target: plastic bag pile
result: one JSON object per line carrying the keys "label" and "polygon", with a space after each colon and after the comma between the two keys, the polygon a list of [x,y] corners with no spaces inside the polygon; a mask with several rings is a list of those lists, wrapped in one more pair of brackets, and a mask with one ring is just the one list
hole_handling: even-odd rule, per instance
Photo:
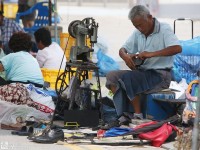
{"label": "plastic bag pile", "polygon": [[198,79],[198,72],[200,69],[200,36],[198,36],[194,38],[189,40],[184,41],[180,41],[182,48],[182,53],[175,56],[173,70],[173,77],[175,81],[180,82],[182,78],[185,78],[187,82],[188,83],[189,83],[193,80]]}

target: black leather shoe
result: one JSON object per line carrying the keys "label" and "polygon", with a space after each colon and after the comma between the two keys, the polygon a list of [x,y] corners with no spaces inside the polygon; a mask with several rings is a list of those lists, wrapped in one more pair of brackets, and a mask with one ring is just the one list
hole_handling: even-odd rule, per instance
{"label": "black leather shoe", "polygon": [[117,120],[110,122],[106,124],[105,125],[100,127],[100,129],[107,130],[108,130],[114,127],[119,127],[120,125],[118,120]]}
{"label": "black leather shoe", "polygon": [[51,129],[49,130],[45,133],[39,136],[34,137],[32,140],[33,142],[42,143],[55,143],[60,140],[63,141],[64,139],[64,131],[63,133],[62,129]]}

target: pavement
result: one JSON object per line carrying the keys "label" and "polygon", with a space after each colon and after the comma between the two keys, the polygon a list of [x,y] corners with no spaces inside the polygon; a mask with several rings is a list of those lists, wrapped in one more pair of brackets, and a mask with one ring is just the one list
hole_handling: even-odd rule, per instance
{"label": "pavement", "polygon": [[[101,145],[95,144],[85,143],[77,143],[73,144],[69,143],[65,143],[61,145],[57,143],[53,144],[47,144],[41,143],[43,144],[33,142],[28,140],[26,136],[24,136],[12,135],[10,130],[0,130],[0,150],[126,150],[130,149],[141,150],[155,150],[153,149],[159,150],[172,149],[168,147],[172,147],[173,150],[173,143],[164,144],[163,146],[166,148],[159,148],[150,146],[145,144],[146,145],[141,145],[137,142],[139,141],[132,142],[132,144],[119,144],[114,146],[107,144],[99,144]],[[67,132],[66,130],[63,131]]]}
{"label": "pavement", "polygon": [[[58,12],[62,19],[60,24],[57,24],[63,28],[63,32],[68,32],[68,26],[71,21],[76,20],[81,20],[87,17],[93,17],[99,24],[99,28],[98,35],[100,40],[106,47],[105,51],[107,55],[111,56],[115,60],[120,62],[121,60],[118,55],[118,51],[120,47],[126,39],[130,34],[134,28],[133,27],[127,16],[129,9],[123,2],[119,5],[114,5],[114,8],[110,3],[107,8],[101,5],[97,6],[91,5],[86,5],[79,7],[68,1],[67,2],[63,1],[58,1]],[[62,145],[54,144],[41,144],[30,142],[27,138],[23,136],[11,135],[10,130],[0,130],[0,150],[36,150],[34,149],[41,150],[78,150],[118,150],[137,149],[142,150],[161,149],[174,149],[173,146],[174,142],[163,144],[161,148],[156,148],[148,145],[142,146],[136,144],[125,146],[94,145],[92,144],[67,144]],[[188,5],[190,9],[184,9],[188,6],[185,4],[182,10],[174,5],[167,4],[159,6],[164,10],[157,15],[159,20],[169,23],[172,28],[174,24],[174,19],[181,16],[184,17],[191,17],[195,12],[194,27],[194,36],[200,35],[200,27],[199,29],[200,21],[199,22],[200,15],[199,10],[199,5]],[[177,28],[176,33],[179,38],[184,40],[191,39],[191,33],[190,22],[183,22],[177,23]],[[172,11],[167,11],[168,7],[172,8]],[[180,9],[182,13],[177,14]],[[124,64],[120,66],[123,69]],[[196,11],[196,7],[198,7],[198,11]],[[187,13],[183,11],[187,10]],[[194,10],[191,9],[194,8]]]}

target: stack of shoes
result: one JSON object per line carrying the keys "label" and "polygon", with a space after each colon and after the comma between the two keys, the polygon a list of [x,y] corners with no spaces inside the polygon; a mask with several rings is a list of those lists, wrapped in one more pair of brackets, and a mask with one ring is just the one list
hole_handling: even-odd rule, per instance
{"label": "stack of shoes", "polygon": [[38,128],[34,128],[34,129],[33,133],[28,136],[27,139],[32,140],[36,137],[41,135],[45,133],[46,131],[47,133],[47,129],[48,131],[50,127],[48,124],[46,127],[42,129]]}
{"label": "stack of shoes", "polygon": [[55,143],[59,141],[63,141],[64,139],[64,133],[62,129],[56,128],[52,129],[54,128],[47,127],[46,129],[41,132],[34,134],[28,137],[28,139],[34,141],[32,142],[41,143]]}
{"label": "stack of shoes", "polygon": [[144,119],[142,114],[134,114],[132,119],[131,120],[131,124],[130,122],[129,127],[132,127],[133,128],[137,126],[138,125],[152,121],[153,120],[145,119]]}
{"label": "stack of shoes", "polygon": [[135,114],[134,112],[134,114],[127,112],[123,112],[123,114],[117,119],[104,125],[100,127],[100,129],[107,130],[111,129],[110,128],[123,126],[124,127],[129,127],[134,128],[134,127],[143,123],[149,122],[152,120],[147,119],[143,119],[143,115],[141,114]]}
{"label": "stack of shoes", "polygon": [[133,115],[129,113],[125,112],[119,117],[119,118],[113,121],[108,123],[103,126],[99,127],[104,130],[109,130],[111,128],[116,127],[120,127],[122,125],[129,125],[130,122],[131,124],[131,120],[133,117]]}
{"label": "stack of shoes", "polygon": [[61,141],[65,140],[64,139],[64,133],[61,129],[54,127],[55,126],[50,127],[50,122],[48,121],[41,120],[37,120],[33,119],[35,120],[27,120],[24,126],[23,126],[18,130],[12,131],[11,134],[16,135],[24,136],[28,136],[27,138],[32,141],[34,142],[41,143],[55,143],[60,140]]}
{"label": "stack of shoes", "polygon": [[108,130],[114,127],[119,127],[120,126],[120,122],[118,120],[114,120],[116,121],[113,121],[104,125],[100,126],[100,129],[104,130]]}
{"label": "stack of shoes", "polygon": [[143,114],[142,113],[136,114],[138,113],[134,113],[132,120],[133,119],[143,120]]}

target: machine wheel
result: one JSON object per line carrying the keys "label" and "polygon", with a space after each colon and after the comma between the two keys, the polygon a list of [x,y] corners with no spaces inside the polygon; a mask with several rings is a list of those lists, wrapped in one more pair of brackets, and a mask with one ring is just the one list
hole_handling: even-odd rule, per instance
{"label": "machine wheel", "polygon": [[76,38],[76,26],[80,24],[82,22],[79,20],[75,20],[71,22],[68,27],[68,31],[71,37],[72,36],[74,38]]}

